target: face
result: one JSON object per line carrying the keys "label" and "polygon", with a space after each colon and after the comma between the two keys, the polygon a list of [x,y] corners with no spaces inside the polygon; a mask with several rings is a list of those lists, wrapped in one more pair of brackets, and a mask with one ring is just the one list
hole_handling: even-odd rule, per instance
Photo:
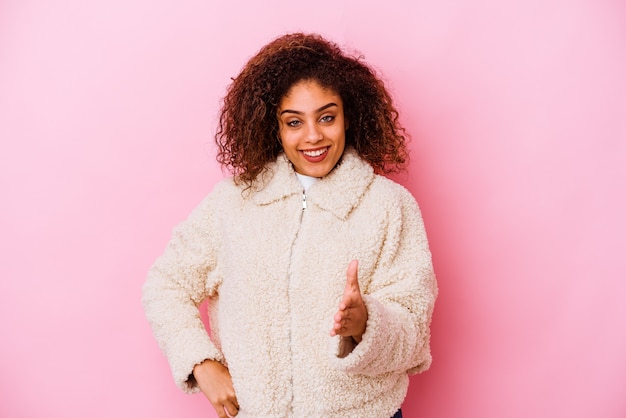
{"label": "face", "polygon": [[321,86],[315,81],[303,81],[294,85],[282,99],[278,109],[279,130],[281,142],[285,153],[297,172],[304,175],[315,177],[322,177],[327,175],[335,166],[343,154],[345,146],[345,131],[347,124],[344,118],[343,102],[337,93]]}

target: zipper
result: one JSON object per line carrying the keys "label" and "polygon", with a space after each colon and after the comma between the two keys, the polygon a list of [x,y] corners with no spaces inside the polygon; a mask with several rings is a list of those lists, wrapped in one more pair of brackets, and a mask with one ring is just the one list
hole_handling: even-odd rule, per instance
{"label": "zipper", "polygon": [[[301,202],[302,210],[299,216],[299,224],[296,233],[291,245],[291,249],[289,257],[288,275],[289,285],[288,283],[287,298],[288,309],[291,313],[292,306],[291,295],[293,283],[291,279],[294,248],[298,247],[298,241],[302,239],[300,235],[305,214],[304,212],[307,210],[307,201],[306,191],[303,189],[301,196]],[[290,321],[289,340],[289,350],[291,358],[291,374],[290,381],[293,386],[294,377],[293,377],[296,372],[293,367],[295,360],[295,355],[296,347],[293,347],[292,343],[292,339],[293,317]],[[290,392],[291,396],[289,400],[290,413],[289,417],[293,416],[293,406],[294,398],[293,387]]]}

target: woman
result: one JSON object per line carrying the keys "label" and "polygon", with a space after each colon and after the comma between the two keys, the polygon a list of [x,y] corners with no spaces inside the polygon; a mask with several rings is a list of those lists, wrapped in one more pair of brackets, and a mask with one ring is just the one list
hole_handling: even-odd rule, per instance
{"label": "woman", "polygon": [[[177,385],[186,392],[203,391],[220,417],[294,417],[397,418],[408,387],[408,375],[426,370],[430,364],[430,323],[437,292],[427,240],[418,206],[408,190],[378,174],[401,169],[406,162],[405,136],[389,95],[380,79],[358,58],[351,57],[320,36],[299,34],[284,35],[262,48],[233,81],[225,97],[216,138],[219,148],[218,161],[233,172],[233,177],[222,181],[174,232],[165,252],[155,263],[144,286],[143,303],[155,335],[169,362]],[[208,335],[198,313],[198,305],[207,298],[212,336]]]}

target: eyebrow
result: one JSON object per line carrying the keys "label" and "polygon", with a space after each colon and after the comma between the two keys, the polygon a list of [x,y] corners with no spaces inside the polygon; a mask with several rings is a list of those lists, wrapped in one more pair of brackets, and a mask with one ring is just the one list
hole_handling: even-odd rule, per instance
{"label": "eyebrow", "polygon": [[[323,111],[333,106],[339,106],[335,103],[331,102],[315,110],[315,114]],[[285,113],[293,113],[299,115],[303,115],[304,113],[305,112],[288,109],[286,109],[282,111],[281,110],[280,115],[281,115]]]}

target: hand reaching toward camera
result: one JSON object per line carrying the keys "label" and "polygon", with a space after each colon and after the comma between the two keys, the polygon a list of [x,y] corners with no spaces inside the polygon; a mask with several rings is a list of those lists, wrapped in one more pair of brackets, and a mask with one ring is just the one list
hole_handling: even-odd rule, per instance
{"label": "hand reaching toward camera", "polygon": [[227,418],[236,416],[238,412],[239,408],[233,385],[231,376],[227,368],[217,361],[211,360],[207,360],[195,366],[193,370],[193,375],[200,389],[212,405],[220,418]]}
{"label": "hand reaching toward camera", "polygon": [[330,334],[332,336],[339,335],[343,337],[351,337],[359,344],[365,331],[368,317],[368,313],[361,294],[358,281],[358,260],[352,260],[348,266],[346,284],[342,298],[339,304],[339,308],[333,318],[334,322]]}

